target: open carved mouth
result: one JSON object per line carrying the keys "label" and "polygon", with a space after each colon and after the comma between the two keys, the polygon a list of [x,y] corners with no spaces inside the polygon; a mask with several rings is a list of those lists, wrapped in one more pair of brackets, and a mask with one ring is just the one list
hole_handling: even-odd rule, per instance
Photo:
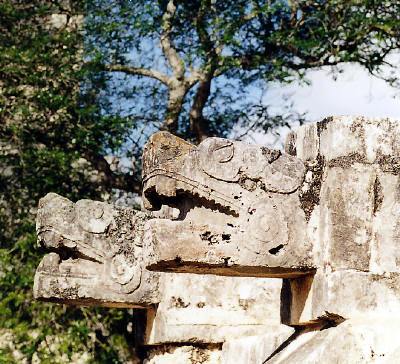
{"label": "open carved mouth", "polygon": [[167,172],[155,172],[146,178],[145,184],[144,197],[147,203],[147,208],[151,210],[159,210],[163,204],[170,207],[177,208],[180,212],[179,219],[183,220],[190,211],[195,208],[203,208],[229,216],[238,217],[240,212],[243,208],[235,200],[224,194],[205,185],[201,185],[186,177],[178,174],[172,175]]}
{"label": "open carved mouth", "polygon": [[71,240],[52,230],[50,227],[38,229],[38,241],[44,249],[50,252],[44,256],[37,271],[51,275],[55,275],[74,278],[89,279],[95,277],[95,273],[91,273],[91,269],[87,269],[92,266],[94,267],[94,272],[96,272],[104,262],[104,258],[100,252],[85,244],[77,239]]}
{"label": "open carved mouth", "polygon": [[76,239],[68,239],[58,232],[54,231],[52,227],[41,227],[38,231],[38,240],[42,247],[48,252],[42,259],[36,271],[34,285],[34,294],[39,300],[80,305],[88,305],[97,304],[92,298],[93,294],[85,294],[98,285],[105,269],[104,258],[101,254],[91,247]]}
{"label": "open carved mouth", "polygon": [[91,305],[95,303],[91,297],[86,297],[82,291],[82,287],[95,286],[98,279],[98,273],[101,268],[101,264],[97,263],[85,258],[79,257],[72,250],[70,255],[64,252],[61,254],[54,252],[50,252],[43,257],[36,271],[33,291],[36,298],[40,300],[47,301],[80,305]]}

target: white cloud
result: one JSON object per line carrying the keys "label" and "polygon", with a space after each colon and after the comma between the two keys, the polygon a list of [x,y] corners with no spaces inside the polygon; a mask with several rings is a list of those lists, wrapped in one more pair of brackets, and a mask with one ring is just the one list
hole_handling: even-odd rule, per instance
{"label": "white cloud", "polygon": [[360,115],[374,117],[391,117],[400,119],[400,109],[399,90],[392,87],[382,80],[372,76],[361,66],[353,64],[347,64],[342,67],[343,72],[337,75],[337,81],[333,80],[332,76],[327,69],[308,72],[307,77],[311,82],[310,86],[294,83],[290,85],[283,86],[279,84],[272,84],[266,95],[265,102],[276,104],[286,94],[290,94],[294,102],[294,106],[298,111],[303,112],[307,111],[309,120],[316,121],[331,115]]}
{"label": "white cloud", "polygon": [[[264,104],[272,105],[274,111],[279,112],[282,104],[289,98],[293,103],[293,108],[300,113],[307,112],[306,119],[310,121],[318,121],[328,116],[351,115],[359,115],[369,117],[391,117],[400,120],[400,91],[379,78],[372,76],[360,65],[352,64],[346,64],[341,67],[342,72],[337,75],[335,81],[329,68],[307,72],[306,78],[311,81],[311,85],[300,84],[298,81],[288,85],[283,85],[279,83],[270,83],[263,99]],[[269,146],[281,147],[288,132],[289,128],[279,128],[280,137],[277,141],[276,136],[254,133],[248,137],[249,141]]]}

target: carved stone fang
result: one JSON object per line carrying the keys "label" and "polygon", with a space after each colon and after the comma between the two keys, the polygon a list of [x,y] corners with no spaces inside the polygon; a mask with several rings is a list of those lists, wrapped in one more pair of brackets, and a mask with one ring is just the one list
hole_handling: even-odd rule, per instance
{"label": "carved stone fang", "polygon": [[[237,215],[241,210],[245,210],[245,207],[242,207],[237,204],[234,199],[210,188],[206,185],[202,185],[195,181],[183,175],[177,173],[173,173],[162,169],[158,169],[153,171],[143,179],[143,183],[146,184],[146,200],[150,200],[155,191],[158,199],[163,199],[163,197],[176,197],[177,193],[181,198],[183,194],[187,196],[195,196],[200,199],[204,198],[210,203],[220,207],[224,210],[228,210]],[[164,181],[168,179],[172,180],[173,187],[167,190],[165,187],[169,183]],[[148,206],[150,210],[155,209],[152,205]],[[150,187],[155,185],[154,190]],[[159,209],[161,206],[156,205]]]}

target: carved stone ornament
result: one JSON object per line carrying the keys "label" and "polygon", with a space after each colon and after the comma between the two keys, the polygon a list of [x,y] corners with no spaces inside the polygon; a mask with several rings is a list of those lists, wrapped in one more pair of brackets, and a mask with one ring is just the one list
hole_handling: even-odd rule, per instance
{"label": "carved stone ornament", "polygon": [[50,193],[40,200],[37,218],[37,231],[39,244],[51,252],[42,259],[35,276],[34,292],[37,298],[76,304],[130,307],[142,306],[147,307],[150,303],[158,302],[157,286],[158,275],[144,270],[142,241],[144,222],[149,218],[148,214],[128,209],[116,207],[102,202],[83,200],[74,203],[56,194]]}
{"label": "carved stone ornament", "polygon": [[305,236],[306,218],[299,201],[299,191],[304,179],[306,168],[300,159],[278,151],[219,138],[208,138],[197,147],[166,132],[159,132],[151,137],[145,148],[143,156],[143,195],[145,208],[156,211],[164,204],[177,208],[181,211],[177,220],[153,220],[148,224],[149,230],[147,235],[148,257],[155,257],[149,269],[155,269],[158,264],[165,270],[184,271],[187,264],[191,272],[214,273],[221,272],[220,267],[230,267],[230,274],[273,277],[291,277],[303,275],[314,269],[308,253],[310,245]]}

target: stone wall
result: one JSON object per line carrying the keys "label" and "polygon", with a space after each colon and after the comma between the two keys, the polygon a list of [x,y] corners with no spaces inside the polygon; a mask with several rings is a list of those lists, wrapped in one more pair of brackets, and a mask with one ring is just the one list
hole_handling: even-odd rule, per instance
{"label": "stone wall", "polygon": [[[369,119],[353,117],[336,117],[303,126],[289,136],[284,153],[212,137],[196,148],[169,134],[161,133],[152,137],[144,152],[144,197],[147,208],[156,210],[165,205],[179,209],[179,213],[172,218],[149,217],[134,234],[135,244],[125,245],[126,238],[114,241],[110,231],[122,231],[114,227],[122,211],[109,206],[109,221],[104,225],[104,214],[94,214],[90,226],[104,226],[103,231],[93,231],[76,219],[81,201],[75,205],[69,202],[70,226],[80,226],[74,234],[62,229],[45,214],[49,207],[44,201],[38,218],[39,238],[44,246],[66,251],[72,246],[81,251],[90,251],[79,243],[84,235],[87,241],[97,242],[100,250],[122,244],[117,253],[104,253],[97,263],[86,261],[88,253],[74,257],[77,268],[93,264],[92,279],[103,288],[92,300],[92,304],[115,305],[128,303],[136,309],[137,348],[142,362],[150,364],[179,363],[241,364],[262,363],[396,363],[400,352],[397,336],[400,332],[399,258],[397,252],[400,187],[400,122],[388,119]],[[63,255],[47,271],[39,268],[35,281],[36,298],[64,301],[65,297],[56,289],[48,290],[39,287],[70,287],[73,277],[64,274],[63,278],[50,276],[48,272],[59,272],[59,266],[68,264]],[[137,295],[116,284],[106,283],[108,269],[114,269],[115,254],[120,255],[117,272],[124,278],[132,265],[158,281],[154,287],[142,279],[139,290],[148,294]],[[76,286],[77,296],[67,298],[78,302],[84,298]],[[42,226],[51,226],[51,234],[44,234]],[[56,210],[51,216],[62,216],[66,212]],[[136,256],[135,261],[129,262],[128,256]]]}

